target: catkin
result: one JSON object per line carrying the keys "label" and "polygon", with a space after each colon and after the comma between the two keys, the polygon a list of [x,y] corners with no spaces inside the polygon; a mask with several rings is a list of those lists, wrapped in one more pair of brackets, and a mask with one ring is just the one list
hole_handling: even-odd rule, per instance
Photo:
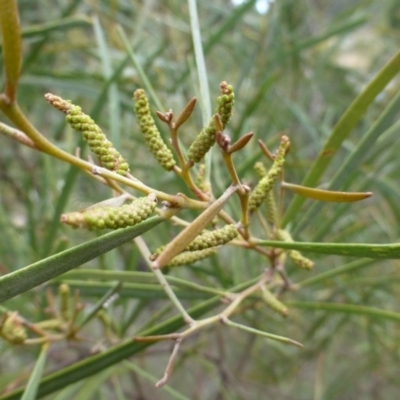
{"label": "catkin", "polygon": [[207,249],[195,251],[185,251],[173,258],[166,266],[167,267],[172,267],[185,265],[189,265],[195,263],[195,262],[206,258],[210,256],[215,253],[216,253],[216,248],[209,248]]}
{"label": "catkin", "polygon": [[89,208],[81,212],[74,212],[61,215],[61,221],[76,228],[86,228],[91,230],[112,229],[117,229],[135,225],[149,218],[156,208],[157,200],[154,194],[151,194],[146,197],[138,198],[131,203],[119,207],[101,206]]}
{"label": "catkin", "polygon": [[234,100],[235,98],[232,86],[227,84],[224,80],[220,85],[221,95],[217,100],[217,108],[216,112],[220,115],[223,126],[225,128],[231,118],[234,104],[235,102]]}
{"label": "catkin", "polygon": [[[225,244],[236,238],[238,234],[237,227],[233,224],[229,224],[222,228],[211,231],[204,231],[191,242],[184,250],[186,252],[192,252],[220,246]],[[166,246],[161,246],[150,256],[150,260],[154,261],[163,250]]]}
{"label": "catkin", "polygon": [[134,109],[143,137],[148,148],[154,157],[164,169],[168,171],[172,170],[176,163],[174,159],[171,151],[164,142],[158,130],[149,108],[149,102],[143,89],[139,89],[134,92],[135,105]]}
{"label": "catkin", "polygon": [[[299,251],[295,250],[288,250],[288,254],[289,258],[293,261],[294,264],[301,268],[309,270],[313,268],[314,264],[315,263],[311,260],[302,255]],[[279,230],[278,229],[277,234],[278,239],[287,242],[293,242],[293,240],[289,232],[285,230]]]}
{"label": "catkin", "polygon": [[[213,116],[205,128],[201,131],[189,148],[187,155],[188,159],[194,163],[200,162],[205,155],[215,143],[217,133],[215,125],[215,116]],[[226,82],[222,82],[220,86],[221,92],[221,96],[218,97],[217,104],[216,113],[220,115],[221,121],[224,128],[231,118],[234,102],[234,94],[232,86],[227,84]]]}
{"label": "catkin", "polygon": [[71,297],[70,289],[69,285],[65,284],[61,284],[58,289],[60,306],[60,312],[61,316],[64,321],[69,321],[71,317],[70,308],[70,295]]}
{"label": "catkin", "polygon": [[[267,221],[270,225],[274,226],[276,225],[277,217],[278,213],[274,194],[273,190],[269,190],[265,200],[266,206],[266,217]],[[254,169],[256,172],[259,180],[263,179],[269,173],[262,162],[258,162],[254,165]]]}
{"label": "catkin", "polygon": [[282,136],[280,145],[278,149],[272,166],[265,177],[261,179],[254,189],[250,194],[249,201],[249,208],[250,212],[254,212],[255,210],[259,208],[262,203],[267,197],[279,175],[282,169],[284,162],[285,153],[290,144],[289,140],[287,136]]}
{"label": "catkin", "polygon": [[212,231],[206,231],[201,234],[194,239],[185,249],[187,251],[195,251],[205,249],[212,247],[216,247],[227,243],[234,239],[238,236],[238,232],[236,227],[234,224],[230,224],[219,229]]}
{"label": "catkin", "polygon": [[271,292],[266,288],[264,287],[262,290],[262,296],[266,304],[266,305],[279,314],[286,317],[288,314],[288,308]]}
{"label": "catkin", "polygon": [[69,101],[64,100],[60,97],[50,94],[46,94],[45,97],[48,102],[54,107],[66,114],[66,120],[71,126],[75,130],[82,132],[84,138],[93,153],[97,155],[101,165],[106,169],[114,171],[119,174],[125,176],[129,173],[129,165],[118,151],[114,147],[112,143],[107,138],[98,125],[87,115],[83,113],[81,108],[73,104]]}

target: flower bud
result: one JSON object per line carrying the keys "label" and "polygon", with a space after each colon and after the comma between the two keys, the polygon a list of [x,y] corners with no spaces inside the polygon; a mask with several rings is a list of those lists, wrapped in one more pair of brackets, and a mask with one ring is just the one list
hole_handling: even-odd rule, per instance
{"label": "flower bud", "polygon": [[10,313],[6,313],[5,319],[0,327],[0,336],[4,338],[7,341],[12,344],[22,344],[28,338],[27,332],[22,322],[22,321],[17,312]]}
{"label": "flower bud", "polygon": [[217,100],[217,112],[220,116],[224,127],[227,125],[232,115],[233,108],[234,104],[234,97],[233,87],[227,84],[224,80],[220,85],[221,93],[222,94]]}

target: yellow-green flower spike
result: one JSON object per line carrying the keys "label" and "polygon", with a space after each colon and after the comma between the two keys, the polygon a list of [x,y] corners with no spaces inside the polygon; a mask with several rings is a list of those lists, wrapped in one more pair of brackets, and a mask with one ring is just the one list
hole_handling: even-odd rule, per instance
{"label": "yellow-green flower spike", "polygon": [[112,143],[107,138],[98,125],[87,115],[83,113],[80,107],[73,104],[69,101],[64,100],[57,96],[50,94],[46,94],[45,97],[48,102],[53,106],[67,115],[66,118],[67,122],[76,130],[82,132],[84,139],[88,144],[92,152],[96,154],[102,167],[114,171],[119,174],[125,176],[129,173],[129,165],[118,151],[114,147]]}
{"label": "yellow-green flower spike", "polygon": [[212,231],[205,231],[193,240],[185,249],[185,251],[194,251],[201,250],[226,244],[238,236],[238,232],[236,227],[234,224],[230,224],[219,229]]}
{"label": "yellow-green flower spike", "polygon": [[74,212],[61,215],[61,221],[76,228],[86,228],[91,230],[110,229],[117,229],[135,225],[149,218],[156,208],[157,202],[156,196],[151,193],[146,197],[138,198],[131,203],[119,207],[101,206],[89,208],[81,212]]}
{"label": "yellow-green flower spike", "polygon": [[113,324],[112,320],[107,312],[104,308],[101,308],[96,314],[96,316],[102,325],[104,330],[105,335],[108,337],[112,334]]}
{"label": "yellow-green flower spike", "polygon": [[256,173],[259,180],[260,180],[265,177],[268,173],[268,172],[265,166],[262,162],[256,162],[254,166],[254,169]]}
{"label": "yellow-green flower spike", "polygon": [[[215,143],[217,131],[215,125],[215,118],[213,115],[208,124],[200,133],[189,148],[187,155],[188,159],[194,163],[200,162],[205,155]],[[217,100],[217,104],[216,113],[219,114],[223,126],[224,128],[231,118],[234,101],[234,97],[233,88],[224,81],[220,84],[221,94]]]}
{"label": "yellow-green flower spike", "polygon": [[201,131],[189,148],[187,154],[188,159],[194,163],[197,163],[201,161],[205,155],[216,142],[216,136],[217,132],[215,127],[214,116],[213,116],[206,127]]}
{"label": "yellow-green flower spike", "polygon": [[267,221],[271,226],[275,226],[277,222],[278,213],[274,193],[271,189],[266,198],[266,211],[267,209],[266,216]]}
{"label": "yellow-green flower spike", "polygon": [[[309,270],[313,268],[314,264],[315,263],[311,260],[302,255],[299,251],[295,250],[289,250],[288,253],[289,258],[294,262],[294,264],[301,268]],[[278,230],[277,233],[277,237],[281,240],[287,242],[293,242],[293,240],[289,232],[285,230]]]}
{"label": "yellow-green flower spike", "polygon": [[[193,240],[184,250],[186,252],[192,252],[220,246],[225,244],[236,238],[238,235],[237,227],[233,224],[229,224],[219,229],[212,231],[205,231]],[[156,249],[156,251],[150,256],[150,260],[154,261],[163,250],[165,247],[165,245]]]}
{"label": "yellow-green flower spike", "polygon": [[[278,213],[274,194],[273,190],[270,190],[267,195],[265,200],[266,204],[266,217],[267,221],[270,225],[274,226],[276,225],[277,217]],[[265,166],[262,162],[257,162],[254,166],[254,170],[255,170],[259,180],[263,179],[268,173],[268,172]]]}
{"label": "yellow-green flower spike", "polygon": [[289,140],[287,136],[282,136],[280,145],[278,149],[272,166],[265,177],[261,179],[257,185],[254,189],[250,194],[249,201],[249,208],[250,212],[252,212],[259,208],[262,203],[267,197],[279,175],[283,167],[285,154],[290,144]]}
{"label": "yellow-green flower spike", "polygon": [[166,267],[173,267],[185,265],[189,265],[206,258],[210,256],[215,253],[216,253],[216,248],[209,248],[207,249],[195,251],[187,251],[183,252],[171,260]]}
{"label": "yellow-green flower spike", "polygon": [[205,181],[205,177],[206,167],[204,163],[200,163],[198,166],[198,168],[196,178],[196,184],[200,190],[201,189],[204,193],[206,191],[204,186]]}
{"label": "yellow-green flower spike", "polygon": [[22,321],[17,312],[14,312],[6,314],[5,318],[0,326],[0,336],[10,343],[13,344],[20,344],[24,343],[28,336],[24,325]]}
{"label": "yellow-green flower spike", "polygon": [[61,318],[65,321],[69,321],[71,317],[70,308],[71,294],[69,285],[65,284],[61,284],[58,289],[60,308],[60,312]]}
{"label": "yellow-green flower spike", "polygon": [[234,97],[233,86],[226,84],[228,83],[224,81],[220,83],[221,95],[217,100],[217,104],[218,104],[216,112],[219,114],[224,127],[227,125],[232,115],[233,108],[234,104]]}
{"label": "yellow-green flower spike", "polygon": [[144,90],[139,89],[134,92],[134,98],[135,102],[134,109],[139,125],[147,147],[162,167],[168,171],[172,170],[176,163],[174,159],[171,151],[164,142],[157,128],[154,120],[150,113],[149,103]]}
{"label": "yellow-green flower spike", "polygon": [[267,288],[263,288],[262,291],[262,295],[264,302],[265,300],[266,305],[279,314],[286,317],[288,314],[288,309],[280,300],[276,298],[274,294],[270,292]]}
{"label": "yellow-green flower spike", "polygon": [[293,250],[289,251],[289,256],[294,263],[294,264],[303,269],[310,270],[314,267],[314,262],[311,260],[302,255],[299,251]]}

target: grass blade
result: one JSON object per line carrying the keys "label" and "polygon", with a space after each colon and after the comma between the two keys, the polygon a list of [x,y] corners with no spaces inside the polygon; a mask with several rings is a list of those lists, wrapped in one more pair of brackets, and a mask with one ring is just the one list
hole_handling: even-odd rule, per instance
{"label": "grass blade", "polygon": [[43,372],[46,361],[49,348],[49,344],[47,343],[42,346],[41,351],[31,375],[22,397],[21,396],[21,400],[35,400],[40,380],[43,374]]}

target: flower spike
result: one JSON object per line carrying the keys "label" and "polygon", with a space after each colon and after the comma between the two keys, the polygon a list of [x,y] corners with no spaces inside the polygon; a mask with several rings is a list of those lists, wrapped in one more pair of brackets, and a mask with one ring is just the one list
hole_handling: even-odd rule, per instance
{"label": "flower spike", "polygon": [[261,179],[250,195],[249,202],[249,210],[252,212],[259,208],[262,203],[267,197],[279,175],[282,169],[284,162],[284,157],[287,150],[290,144],[289,140],[287,136],[282,136],[280,145],[278,149],[272,166],[265,177]]}
{"label": "flower spike", "polygon": [[145,197],[139,198],[130,203],[120,207],[100,206],[91,207],[81,212],[74,212],[61,215],[61,221],[76,228],[86,228],[91,230],[110,229],[117,229],[135,225],[149,218],[156,208],[157,200],[155,195],[152,193]]}
{"label": "flower spike", "polygon": [[[301,268],[309,270],[313,268],[314,264],[315,263],[311,260],[302,255],[299,251],[295,250],[289,250],[288,253],[289,257],[294,263],[296,265]],[[293,240],[289,232],[285,230],[278,230],[277,233],[278,239],[287,242],[293,242]]]}
{"label": "flower spike", "polygon": [[207,249],[195,251],[186,251],[174,257],[166,266],[167,268],[170,267],[180,266],[185,265],[189,265],[206,258],[210,256],[215,253],[216,253],[216,248],[209,248]]}
{"label": "flower spike", "polygon": [[150,151],[162,167],[168,171],[172,170],[176,164],[171,151],[164,142],[157,128],[154,120],[151,114],[147,97],[143,89],[139,89],[134,92],[135,105],[134,109],[139,125],[147,146]]}
{"label": "flower spike", "polygon": [[217,105],[216,114],[212,117],[207,125],[196,138],[188,150],[188,159],[194,163],[200,162],[205,155],[216,142],[217,129],[215,121],[216,116],[219,116],[222,124],[222,129],[225,128],[231,117],[234,103],[234,97],[233,88],[224,81],[220,84],[221,94],[217,100]]}
{"label": "flower spike", "polygon": [[118,151],[114,147],[112,143],[107,138],[98,125],[87,115],[83,113],[81,108],[73,104],[69,101],[64,100],[60,97],[59,97],[49,93],[45,95],[46,100],[54,107],[66,114],[66,121],[76,130],[82,132],[84,139],[88,144],[92,152],[96,154],[102,166],[107,169],[114,171],[119,174],[125,176],[129,173],[129,165]]}

